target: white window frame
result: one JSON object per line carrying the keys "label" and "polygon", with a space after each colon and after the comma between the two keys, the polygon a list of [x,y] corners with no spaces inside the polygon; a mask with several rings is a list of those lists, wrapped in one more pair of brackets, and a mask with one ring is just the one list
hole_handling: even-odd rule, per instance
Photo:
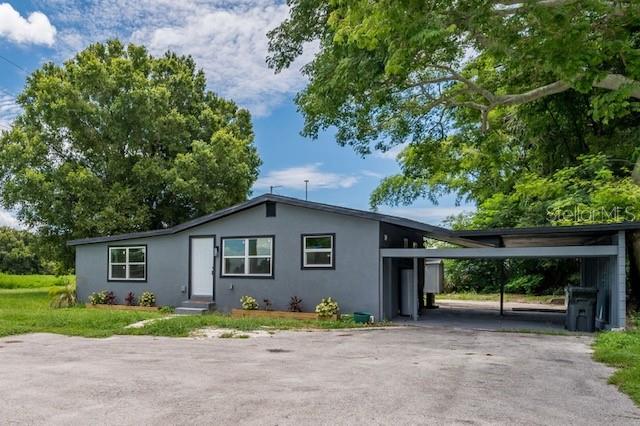
{"label": "white window frame", "polygon": [[[222,254],[221,261],[222,265],[221,269],[223,277],[264,277],[268,278],[273,277],[273,272],[274,266],[273,262],[274,256],[274,236],[255,236],[253,237],[228,237],[222,238]],[[249,240],[268,239],[270,243],[270,255],[249,255]],[[270,268],[269,273],[250,273],[250,258],[269,258],[269,264]],[[225,245],[228,241],[232,241],[235,240],[244,240],[244,255],[225,255]],[[226,270],[226,259],[244,259],[244,273],[228,273]]]}
{"label": "white window frame", "polygon": [[[108,275],[109,281],[146,281],[147,277],[147,248],[143,245],[138,246],[108,246]],[[133,262],[129,261],[129,254],[130,250],[134,250],[137,249],[142,249],[144,256],[144,262]],[[130,265],[143,265],[144,269],[144,276],[141,278],[130,278]],[[125,262],[112,262],[112,250],[125,250]],[[125,265],[125,277],[123,278],[112,276],[112,266],[121,266]]]}
{"label": "white window frame", "polygon": [[[335,238],[334,234],[303,234],[302,241],[302,262],[303,268],[316,269],[314,268],[323,269],[330,269],[334,268],[335,261],[334,256]],[[307,253],[330,253],[330,264],[307,264]],[[306,244],[307,238],[325,238],[330,237],[331,244],[330,248],[307,248]]]}

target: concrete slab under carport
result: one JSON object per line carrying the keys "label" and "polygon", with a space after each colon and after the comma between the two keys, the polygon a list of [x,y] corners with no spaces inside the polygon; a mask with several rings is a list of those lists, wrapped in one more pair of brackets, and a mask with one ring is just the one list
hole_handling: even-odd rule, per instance
{"label": "concrete slab under carport", "polygon": [[[397,317],[393,323],[426,327],[447,327],[465,330],[542,332],[561,333],[565,332],[565,314],[560,306],[509,302],[505,303],[503,315],[501,316],[498,302],[477,301],[437,300],[438,309],[428,309],[422,312],[417,322],[407,317]],[[548,311],[535,311],[535,309],[554,310],[554,312]],[[517,309],[531,309],[525,312]]]}

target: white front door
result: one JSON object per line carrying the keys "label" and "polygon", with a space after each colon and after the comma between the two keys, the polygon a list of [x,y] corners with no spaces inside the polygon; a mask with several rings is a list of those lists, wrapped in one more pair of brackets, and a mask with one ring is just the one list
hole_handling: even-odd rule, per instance
{"label": "white front door", "polygon": [[215,246],[215,237],[209,236],[203,237],[195,236],[190,238],[190,274],[191,296],[209,296],[213,297],[214,283],[214,268]]}

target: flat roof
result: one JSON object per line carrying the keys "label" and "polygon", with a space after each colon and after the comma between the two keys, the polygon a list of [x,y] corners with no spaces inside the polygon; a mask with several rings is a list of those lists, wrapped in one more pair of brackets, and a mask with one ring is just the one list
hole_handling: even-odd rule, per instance
{"label": "flat roof", "polygon": [[536,227],[506,228],[498,228],[474,230],[462,230],[452,231],[453,234],[460,237],[495,237],[515,235],[537,235],[560,234],[577,234],[600,233],[607,233],[616,232],[622,230],[635,230],[640,229],[640,222],[621,222],[617,223],[603,223],[597,224],[544,226]]}

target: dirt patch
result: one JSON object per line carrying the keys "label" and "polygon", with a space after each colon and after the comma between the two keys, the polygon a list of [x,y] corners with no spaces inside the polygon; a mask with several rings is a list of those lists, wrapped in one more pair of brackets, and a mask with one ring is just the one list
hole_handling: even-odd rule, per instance
{"label": "dirt patch", "polygon": [[238,338],[243,339],[257,337],[270,337],[274,335],[274,331],[259,330],[247,331],[231,329],[208,327],[193,331],[190,336],[191,337],[199,339],[222,338]]}

